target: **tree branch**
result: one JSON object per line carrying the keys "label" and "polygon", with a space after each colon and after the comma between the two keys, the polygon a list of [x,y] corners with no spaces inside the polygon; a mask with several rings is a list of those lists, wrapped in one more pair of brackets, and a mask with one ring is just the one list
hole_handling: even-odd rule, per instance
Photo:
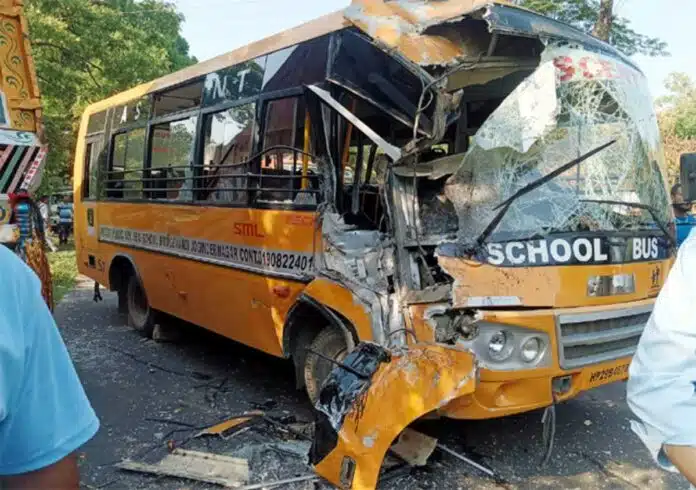
{"label": "tree branch", "polygon": [[68,48],[46,41],[32,41],[32,47],[47,47],[59,50],[68,56],[76,58],[95,69],[103,73],[103,69],[101,67],[78,54]]}

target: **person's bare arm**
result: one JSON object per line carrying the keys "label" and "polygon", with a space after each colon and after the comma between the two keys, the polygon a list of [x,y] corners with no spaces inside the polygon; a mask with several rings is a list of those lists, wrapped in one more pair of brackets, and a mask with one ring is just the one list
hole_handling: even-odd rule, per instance
{"label": "person's bare arm", "polygon": [[663,449],[665,453],[674,465],[691,484],[696,486],[696,447],[684,446],[673,446],[665,445]]}
{"label": "person's bare arm", "polygon": [[11,490],[79,490],[79,475],[76,456],[72,455],[52,465],[42,469],[26,474],[3,478],[0,477],[0,488]]}

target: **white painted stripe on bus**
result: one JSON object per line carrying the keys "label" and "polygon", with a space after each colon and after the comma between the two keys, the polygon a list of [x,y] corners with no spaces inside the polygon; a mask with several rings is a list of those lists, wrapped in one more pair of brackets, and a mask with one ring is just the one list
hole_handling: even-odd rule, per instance
{"label": "white painted stripe on bus", "polygon": [[304,280],[314,275],[314,254],[284,250],[274,250],[229,243],[212,241],[156,232],[106,226],[99,226],[99,241],[172,255],[188,259],[269,275]]}

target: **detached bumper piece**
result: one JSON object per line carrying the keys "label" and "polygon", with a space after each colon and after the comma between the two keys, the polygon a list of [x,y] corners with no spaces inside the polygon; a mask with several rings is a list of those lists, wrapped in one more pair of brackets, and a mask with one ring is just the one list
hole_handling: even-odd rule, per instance
{"label": "detached bumper piece", "polygon": [[325,383],[316,406],[317,418],[315,437],[310,454],[310,460],[318,474],[341,489],[376,489],[383,460],[388,450],[400,433],[414,421],[456,398],[474,393],[476,381],[475,361],[472,353],[449,346],[430,344],[417,344],[397,352],[390,352],[376,344],[362,343],[343,360],[343,365],[335,368]]}

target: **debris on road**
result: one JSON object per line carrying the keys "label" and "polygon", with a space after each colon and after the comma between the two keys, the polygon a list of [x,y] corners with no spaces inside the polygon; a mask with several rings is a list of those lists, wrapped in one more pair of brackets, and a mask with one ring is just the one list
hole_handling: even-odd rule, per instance
{"label": "debris on road", "polygon": [[450,455],[471,466],[489,476],[493,478],[497,478],[497,477],[494,471],[474,461],[469,458],[462,455],[443,445],[438,443],[437,446],[438,449]]}
{"label": "debris on road", "polygon": [[306,475],[301,477],[289,478],[287,479],[261,483],[248,485],[239,488],[236,490],[255,490],[275,488],[281,486],[288,485],[294,483],[309,482],[313,481],[317,481],[320,479],[315,475]]}
{"label": "debris on road", "polygon": [[241,429],[243,425],[244,425],[251,421],[264,416],[264,412],[258,411],[253,411],[241,415],[235,416],[225,421],[203,430],[197,433],[194,437],[196,438],[209,435],[217,435],[223,438],[229,436],[232,429]]}
{"label": "debris on road", "polygon": [[411,429],[406,428],[401,434],[391,449],[395,454],[412,466],[426,466],[428,459],[434,451],[437,446],[437,439],[431,437]]}
{"label": "debris on road", "polygon": [[223,486],[229,488],[237,488],[248,482],[249,476],[248,462],[243,459],[203,452],[176,449],[157,464],[150,464],[126,460],[116,465],[120,470],[180,478]]}
{"label": "debris on road", "polygon": [[152,334],[152,340],[159,343],[175,343],[180,342],[183,336],[181,330],[177,328],[171,326],[165,325],[159,323],[154,326]]}

